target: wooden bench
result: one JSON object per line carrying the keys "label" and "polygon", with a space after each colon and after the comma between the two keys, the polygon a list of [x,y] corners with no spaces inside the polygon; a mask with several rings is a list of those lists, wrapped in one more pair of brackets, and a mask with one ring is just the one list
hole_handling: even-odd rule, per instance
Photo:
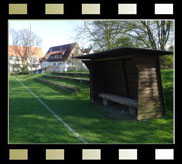
{"label": "wooden bench", "polygon": [[106,107],[108,105],[108,101],[116,102],[117,103],[128,106],[129,108],[129,113],[132,115],[136,115],[137,101],[137,100],[132,99],[119,96],[111,94],[103,93],[101,93],[97,95],[99,96],[99,97],[103,99],[103,103]]}

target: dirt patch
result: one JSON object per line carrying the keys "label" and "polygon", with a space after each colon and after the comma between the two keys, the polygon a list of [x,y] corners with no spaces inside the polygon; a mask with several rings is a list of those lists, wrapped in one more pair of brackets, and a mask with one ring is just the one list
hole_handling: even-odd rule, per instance
{"label": "dirt patch", "polygon": [[100,110],[101,110],[109,117],[122,120],[134,120],[135,118],[135,116],[130,115],[127,107],[124,106],[116,103],[109,102],[108,106],[105,106],[101,103],[103,102],[97,102],[97,104],[95,104],[97,109]]}

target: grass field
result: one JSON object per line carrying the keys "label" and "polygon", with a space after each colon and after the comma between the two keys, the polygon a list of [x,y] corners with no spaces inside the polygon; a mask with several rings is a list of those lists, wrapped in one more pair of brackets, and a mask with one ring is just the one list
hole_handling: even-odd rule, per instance
{"label": "grass field", "polygon": [[72,134],[69,130],[54,117],[54,115],[47,111],[44,106],[23,87],[15,78],[19,79],[34,93],[48,106],[82,137],[89,143],[117,143],[121,144],[126,143],[173,143],[173,70],[162,70],[162,76],[166,106],[166,116],[162,118],[145,121],[138,121],[131,119],[121,119],[111,116],[109,113],[101,103],[91,104],[89,97],[89,87],[83,87],[79,94],[74,94],[62,90],[58,90],[54,87],[37,82],[33,79],[43,75],[30,75],[10,76],[9,79],[9,143],[19,144],[30,143],[81,143],[79,139]]}

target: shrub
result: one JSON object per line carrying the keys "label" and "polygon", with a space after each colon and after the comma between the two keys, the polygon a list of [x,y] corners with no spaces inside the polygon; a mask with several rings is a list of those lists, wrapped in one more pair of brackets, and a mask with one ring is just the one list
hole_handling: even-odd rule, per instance
{"label": "shrub", "polygon": [[161,68],[173,68],[173,56],[171,55],[167,55],[165,56],[161,56],[160,59]]}
{"label": "shrub", "polygon": [[18,72],[11,72],[9,73],[11,76],[15,76],[19,74]]}
{"label": "shrub", "polygon": [[23,66],[22,71],[18,74],[21,75],[25,75],[29,74],[29,71],[27,66]]}

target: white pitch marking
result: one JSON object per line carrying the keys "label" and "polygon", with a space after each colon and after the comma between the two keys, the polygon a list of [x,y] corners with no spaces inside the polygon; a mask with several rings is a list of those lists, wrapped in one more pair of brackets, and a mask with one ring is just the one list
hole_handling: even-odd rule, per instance
{"label": "white pitch marking", "polygon": [[62,118],[57,115],[53,110],[50,110],[52,109],[48,107],[42,100],[37,97],[37,95],[36,95],[27,87],[18,79],[16,77],[16,79],[23,87],[29,91],[29,93],[31,93],[44,107],[57,118],[58,122],[59,121],[70,131],[83,143],[87,143],[87,141],[86,141],[73,129],[66,123],[62,120]]}

